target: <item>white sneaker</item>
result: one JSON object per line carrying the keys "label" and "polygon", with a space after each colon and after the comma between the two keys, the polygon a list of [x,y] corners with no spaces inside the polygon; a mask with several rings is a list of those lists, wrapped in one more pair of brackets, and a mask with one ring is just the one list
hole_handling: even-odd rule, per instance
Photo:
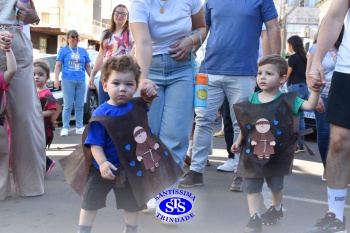
{"label": "white sneaker", "polygon": [[237,166],[235,163],[234,159],[231,158],[229,159],[223,164],[217,167],[217,170],[222,171],[231,172],[236,170]]}
{"label": "white sneaker", "polygon": [[150,199],[147,203],[147,209],[145,209],[144,208],[143,213],[148,214],[154,214],[156,213],[157,203],[155,198]]}
{"label": "white sneaker", "polygon": [[81,127],[83,128],[76,128],[76,134],[83,134],[85,127]]}
{"label": "white sneaker", "polygon": [[64,128],[61,130],[60,136],[68,136],[68,129]]}

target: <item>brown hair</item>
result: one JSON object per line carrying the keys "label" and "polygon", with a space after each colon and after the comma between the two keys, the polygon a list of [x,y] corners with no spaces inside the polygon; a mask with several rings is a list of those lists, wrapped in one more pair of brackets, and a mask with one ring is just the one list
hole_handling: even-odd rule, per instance
{"label": "brown hair", "polygon": [[121,55],[123,56],[113,57],[109,58],[101,67],[102,75],[101,81],[105,83],[106,82],[108,82],[109,77],[113,71],[118,72],[123,72],[121,73],[128,72],[132,72],[135,78],[136,83],[139,83],[139,79],[141,74],[141,70],[139,66],[134,58],[128,55]]}
{"label": "brown hair", "polygon": [[46,78],[47,81],[50,77],[50,69],[49,64],[45,61],[41,60],[37,59],[39,60],[35,60],[33,66],[35,67],[39,67],[43,69],[47,77]]}
{"label": "brown hair", "polygon": [[273,54],[263,57],[260,61],[259,60],[258,67],[269,64],[272,64],[277,66],[277,70],[281,78],[284,75],[286,75],[288,70],[288,66],[286,60],[279,55]]}

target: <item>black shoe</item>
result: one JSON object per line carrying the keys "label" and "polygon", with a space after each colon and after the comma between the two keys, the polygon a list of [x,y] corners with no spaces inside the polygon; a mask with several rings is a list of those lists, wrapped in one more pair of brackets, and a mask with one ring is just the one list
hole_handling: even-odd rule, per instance
{"label": "black shoe", "polygon": [[179,184],[179,186],[188,188],[196,186],[203,185],[203,174],[190,170],[184,175],[184,177],[180,179]]}
{"label": "black shoe", "polygon": [[317,221],[314,227],[309,228],[304,232],[309,233],[345,233],[347,232],[345,228],[346,222],[345,216],[342,223],[339,219],[335,218],[336,217],[334,213],[326,213],[325,217],[321,219],[317,220]]}
{"label": "black shoe", "polygon": [[250,219],[244,230],[244,233],[260,233],[262,230],[262,224],[261,220],[257,214],[254,214]]}
{"label": "black shoe", "polygon": [[278,212],[275,207],[276,206],[271,206],[265,213],[261,215],[261,220],[263,225],[272,225],[276,223],[278,221],[283,218],[283,215],[282,206],[281,204],[281,208]]}

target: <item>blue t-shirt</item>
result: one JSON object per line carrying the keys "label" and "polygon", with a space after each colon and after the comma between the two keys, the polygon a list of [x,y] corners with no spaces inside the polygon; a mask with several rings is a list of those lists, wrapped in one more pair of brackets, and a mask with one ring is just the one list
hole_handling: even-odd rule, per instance
{"label": "blue t-shirt", "polygon": [[[85,147],[90,148],[90,145],[97,145],[102,147],[104,151],[107,160],[115,166],[119,168],[120,164],[118,154],[112,140],[102,124],[96,121],[90,123],[88,134],[85,140],[84,145]],[[93,116],[119,116],[125,114],[131,110],[133,105],[130,101],[123,105],[117,106],[111,105],[106,102],[101,105],[94,111]],[[92,159],[92,163],[99,171],[99,166],[94,158]]]}
{"label": "blue t-shirt", "polygon": [[[87,52],[84,48],[79,47],[70,49],[69,45],[60,49],[58,55],[57,60],[61,62],[62,62],[62,77],[63,79],[72,80],[84,81],[85,79],[85,65],[86,63],[90,63],[91,61]],[[76,60],[76,54],[79,53],[78,60]]]}
{"label": "blue t-shirt", "polygon": [[[217,0],[206,0],[204,4],[204,10],[206,23],[210,28],[210,33],[207,42],[205,58],[207,69],[209,74],[238,75],[248,76],[257,74],[257,63],[259,48],[259,40],[263,23],[278,17],[278,15],[273,0],[251,0],[247,1]],[[203,60],[200,72],[205,73],[205,67]]]}

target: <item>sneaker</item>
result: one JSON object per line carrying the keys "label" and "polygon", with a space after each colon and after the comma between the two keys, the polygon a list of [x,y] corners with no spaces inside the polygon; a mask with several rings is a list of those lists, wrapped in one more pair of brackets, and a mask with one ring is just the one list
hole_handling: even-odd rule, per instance
{"label": "sneaker", "polygon": [[224,132],[222,131],[220,131],[216,133],[215,132],[213,136],[216,137],[224,137]]}
{"label": "sneaker", "polygon": [[68,129],[64,128],[61,130],[60,136],[68,136]]}
{"label": "sneaker", "polygon": [[295,154],[299,153],[303,153],[305,151],[303,146],[297,145],[295,150]]}
{"label": "sneaker", "polygon": [[179,182],[179,186],[189,188],[191,187],[203,185],[203,173],[200,173],[190,170],[183,176],[185,177],[181,178]]}
{"label": "sneaker", "polygon": [[321,219],[317,220],[317,221],[314,227],[309,228],[304,232],[309,233],[347,233],[346,228],[345,230],[346,220],[344,216],[343,221],[343,222],[336,218],[334,213],[328,212],[330,213],[326,213],[325,217]]}
{"label": "sneaker", "polygon": [[85,127],[81,127],[83,128],[76,128],[76,134],[83,134]]}
{"label": "sneaker", "polygon": [[243,191],[243,181],[241,177],[237,177],[235,174],[234,179],[230,187],[231,192],[232,191],[241,192]]}
{"label": "sneaker", "polygon": [[191,164],[191,157],[187,155],[186,156],[186,157],[184,161],[186,165],[190,166]]}
{"label": "sneaker", "polygon": [[236,167],[237,167],[235,163],[234,159],[231,158],[229,159],[223,164],[217,167],[217,170],[221,171],[230,172],[235,171]]}
{"label": "sneaker", "polygon": [[326,174],[326,169],[324,169],[324,172],[322,176],[321,177],[322,182],[323,181],[327,181]]}
{"label": "sneaker", "polygon": [[154,215],[156,212],[157,204],[156,199],[153,198],[151,199],[147,202],[147,209],[142,210],[143,213],[146,214],[150,214]]}
{"label": "sneaker", "polygon": [[279,211],[276,210],[275,206],[271,206],[265,213],[261,215],[261,220],[263,225],[272,225],[276,223],[278,221],[283,218],[283,215],[282,204],[281,207]]}
{"label": "sneaker", "polygon": [[254,214],[250,219],[244,230],[244,233],[260,233],[262,230],[262,224],[261,220],[258,215],[259,214]]}
{"label": "sneaker", "polygon": [[54,166],[55,166],[56,162],[53,160],[49,159],[46,164],[46,170],[45,177],[48,176]]}

